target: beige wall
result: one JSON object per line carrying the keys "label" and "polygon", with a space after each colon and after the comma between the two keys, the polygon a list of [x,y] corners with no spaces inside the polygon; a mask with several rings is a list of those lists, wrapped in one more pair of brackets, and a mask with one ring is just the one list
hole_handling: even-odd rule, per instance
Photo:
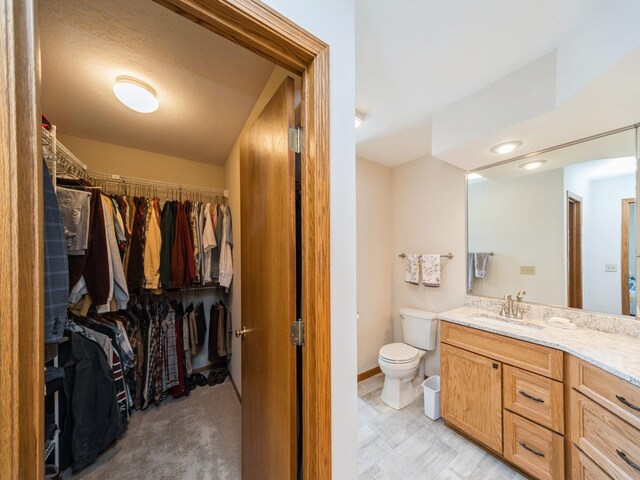
{"label": "beige wall", "polygon": [[[401,307],[410,307],[436,312],[440,312],[463,305],[465,296],[466,260],[465,171],[432,157],[424,157],[395,168],[392,172],[392,230],[393,234],[391,255],[393,259],[391,315],[393,322],[395,341],[402,341],[401,323],[398,312]],[[443,259],[440,288],[432,288],[404,283],[404,261],[396,256],[402,252],[409,253],[442,254],[453,252],[453,260]],[[439,350],[426,354],[426,374],[431,375],[439,373]]]}
{"label": "beige wall", "polygon": [[[246,133],[266,104],[286,77],[288,73],[280,68],[275,68],[264,89],[255,105],[232,150],[225,165],[225,181],[229,194],[229,204],[233,217],[234,243],[233,249],[234,277],[231,292],[229,299],[232,317],[233,329],[240,328],[242,324],[241,309],[241,283],[242,279],[241,266],[241,228],[240,205],[240,144]],[[242,392],[241,363],[241,341],[234,336],[232,340],[232,356],[229,368],[237,388],[240,393]]]}
{"label": "beige wall", "polygon": [[363,373],[378,366],[378,352],[381,346],[393,342],[394,335],[391,317],[392,257],[392,170],[388,167],[363,159],[357,159],[356,168],[356,197],[357,219],[356,229],[357,251],[357,275],[358,341],[358,373]]}
{"label": "beige wall", "polygon": [[58,132],[58,138],[75,156],[92,170],[102,173],[115,174],[136,177],[153,180],[171,182],[187,185],[217,188],[225,188],[226,184],[224,167],[207,164],[190,160],[116,145],[78,137],[71,136]]}

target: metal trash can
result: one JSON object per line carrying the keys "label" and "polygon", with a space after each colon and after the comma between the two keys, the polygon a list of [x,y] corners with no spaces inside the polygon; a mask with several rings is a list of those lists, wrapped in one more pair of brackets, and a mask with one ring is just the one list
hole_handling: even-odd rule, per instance
{"label": "metal trash can", "polygon": [[440,376],[432,376],[425,380],[422,384],[424,391],[424,411],[426,416],[433,420],[436,420],[440,418]]}

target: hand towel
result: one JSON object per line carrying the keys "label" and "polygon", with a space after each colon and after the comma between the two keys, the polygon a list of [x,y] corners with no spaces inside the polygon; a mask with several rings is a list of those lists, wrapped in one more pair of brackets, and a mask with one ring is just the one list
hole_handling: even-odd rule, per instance
{"label": "hand towel", "polygon": [[416,254],[407,254],[405,260],[405,282],[417,285],[419,284],[419,278],[420,270],[419,268],[420,256]]}
{"label": "hand towel", "polygon": [[467,294],[471,294],[472,292],[474,276],[475,276],[475,263],[474,259],[475,259],[474,253],[468,253],[467,262]]}
{"label": "hand towel", "polygon": [[488,260],[490,256],[490,253],[474,253],[475,277],[478,278],[485,278],[487,274],[488,270]]}
{"label": "hand towel", "polygon": [[422,281],[425,286],[434,287],[440,287],[440,282],[441,258],[439,254],[437,255],[421,255],[422,267]]}

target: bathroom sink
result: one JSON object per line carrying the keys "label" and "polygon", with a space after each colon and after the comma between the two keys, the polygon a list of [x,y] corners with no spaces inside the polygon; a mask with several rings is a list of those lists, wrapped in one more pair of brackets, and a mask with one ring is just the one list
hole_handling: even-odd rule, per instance
{"label": "bathroom sink", "polygon": [[473,317],[473,319],[487,323],[491,323],[502,324],[508,323],[512,327],[531,331],[535,331],[544,329],[546,325],[539,324],[532,321],[527,320],[504,317],[498,315],[492,314],[481,314]]}

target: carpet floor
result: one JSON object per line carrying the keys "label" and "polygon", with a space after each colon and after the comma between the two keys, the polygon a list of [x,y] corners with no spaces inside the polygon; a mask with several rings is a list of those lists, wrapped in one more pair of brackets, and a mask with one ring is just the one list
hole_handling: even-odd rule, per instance
{"label": "carpet floor", "polygon": [[64,478],[76,480],[103,480],[114,478],[149,480],[237,480],[241,478],[241,407],[229,378],[222,385],[197,387],[188,397],[177,399],[167,399],[158,407],[151,406],[146,411],[133,413],[126,432],[117,442],[102,453],[96,462],[75,474],[65,472]]}

